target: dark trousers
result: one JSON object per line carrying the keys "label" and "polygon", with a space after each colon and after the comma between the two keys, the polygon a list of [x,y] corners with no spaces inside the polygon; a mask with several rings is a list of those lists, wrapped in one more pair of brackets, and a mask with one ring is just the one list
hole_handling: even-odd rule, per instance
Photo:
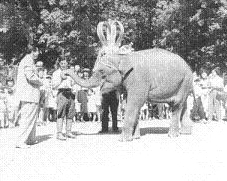
{"label": "dark trousers", "polygon": [[102,131],[108,131],[109,113],[109,107],[111,112],[112,118],[112,128],[114,131],[118,129],[117,122],[118,105],[119,101],[116,95],[116,91],[111,91],[113,92],[106,93],[102,95],[102,100],[101,104],[102,110],[101,118],[102,124]]}
{"label": "dark trousers", "polygon": [[52,122],[56,122],[57,118],[57,110],[55,110],[52,108],[48,108],[48,114],[47,112],[48,118],[48,120]]}
{"label": "dark trousers", "polygon": [[199,121],[197,120],[205,119],[206,117],[203,105],[201,99],[201,97],[198,97],[193,103],[193,109],[191,111],[191,119],[194,120]]}

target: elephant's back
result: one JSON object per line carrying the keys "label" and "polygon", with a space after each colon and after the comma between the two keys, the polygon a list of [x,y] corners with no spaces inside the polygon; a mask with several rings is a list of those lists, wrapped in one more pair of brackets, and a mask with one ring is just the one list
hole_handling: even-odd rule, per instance
{"label": "elephant's back", "polygon": [[160,71],[180,73],[185,73],[192,74],[191,68],[189,66],[185,61],[183,58],[178,55],[166,50],[158,48],[154,48],[152,49],[144,50],[135,52],[131,55],[132,57],[131,58],[133,62],[135,68],[138,69],[142,68],[144,72],[145,71],[151,71],[155,72]]}
{"label": "elephant's back", "polygon": [[[157,99],[155,100],[168,98],[177,93],[182,85],[183,82],[186,82],[187,79],[191,80],[192,76],[192,72],[190,68],[184,60],[179,56],[175,54],[165,50],[159,49],[152,49],[148,50],[140,51],[134,53],[134,55],[130,58],[132,59],[136,77],[136,83],[138,84],[140,83],[142,88],[144,82],[150,88],[148,89],[153,90],[149,93],[149,97]],[[190,82],[187,83],[191,84]]]}

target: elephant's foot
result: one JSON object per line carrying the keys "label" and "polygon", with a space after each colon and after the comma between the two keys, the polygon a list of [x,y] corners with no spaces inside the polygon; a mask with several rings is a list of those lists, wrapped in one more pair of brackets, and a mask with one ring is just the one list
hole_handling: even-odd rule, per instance
{"label": "elephant's foot", "polygon": [[140,139],[140,129],[139,128],[137,129],[136,130],[133,136],[133,139]]}
{"label": "elephant's foot", "polygon": [[140,135],[128,136],[126,136],[120,135],[120,139],[119,140],[120,142],[124,142],[133,141],[133,139],[140,139]]}
{"label": "elephant's foot", "polygon": [[192,133],[192,127],[181,127],[180,132],[180,134],[191,135]]}
{"label": "elephant's foot", "polygon": [[135,135],[134,134],[133,139],[140,139],[140,135]]}
{"label": "elephant's foot", "polygon": [[122,133],[121,133],[119,141],[121,142],[132,141],[133,141],[132,131],[128,130],[122,129]]}
{"label": "elephant's foot", "polygon": [[133,137],[131,136],[126,136],[128,137],[121,135],[119,141],[122,142],[126,142],[133,141]]}
{"label": "elephant's foot", "polygon": [[171,129],[171,127],[168,133],[168,135],[170,138],[174,138],[179,136],[180,134],[179,129]]}

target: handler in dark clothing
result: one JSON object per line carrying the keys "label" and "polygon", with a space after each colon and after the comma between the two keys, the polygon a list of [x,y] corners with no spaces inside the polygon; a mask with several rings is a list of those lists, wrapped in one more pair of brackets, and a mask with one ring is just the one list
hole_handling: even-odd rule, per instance
{"label": "handler in dark clothing", "polygon": [[106,93],[103,93],[102,96],[101,106],[102,110],[101,118],[102,124],[102,131],[101,129],[100,133],[104,133],[108,132],[109,113],[109,107],[111,112],[112,118],[112,131],[114,132],[118,132],[117,119],[118,108],[119,98],[116,90]]}

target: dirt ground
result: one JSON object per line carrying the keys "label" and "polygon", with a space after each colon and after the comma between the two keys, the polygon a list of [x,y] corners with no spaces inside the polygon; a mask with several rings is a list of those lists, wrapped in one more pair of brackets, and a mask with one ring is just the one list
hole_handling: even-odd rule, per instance
{"label": "dirt ground", "polygon": [[98,134],[102,124],[89,122],[83,123],[75,123],[72,130],[77,134],[77,138],[64,141],[58,141],[55,137],[55,123],[50,123],[45,126],[41,126],[37,127],[37,137],[38,143],[34,145],[29,149],[19,149],[14,147],[15,141],[17,134],[17,128],[1,129],[0,134],[1,138],[0,143],[0,181],[31,181],[80,180],[109,180],[152,180],[157,181],[161,180],[178,181],[223,181],[227,180],[227,148],[226,144],[227,134],[227,122],[213,122],[209,124],[195,123],[193,129],[193,135],[182,135],[177,138],[170,138],[167,136],[169,120],[153,120],[149,121],[140,121],[142,139],[122,143],[118,141],[119,134]]}

